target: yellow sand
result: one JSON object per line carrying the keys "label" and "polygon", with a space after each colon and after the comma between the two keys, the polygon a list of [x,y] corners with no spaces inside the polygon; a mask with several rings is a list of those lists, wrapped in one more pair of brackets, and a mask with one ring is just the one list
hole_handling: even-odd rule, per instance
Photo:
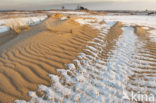
{"label": "yellow sand", "polygon": [[[76,22],[71,18],[68,19],[64,21],[59,20],[63,16],[59,15],[56,15],[51,17],[42,24],[44,28],[38,28],[38,30],[42,30],[43,31],[37,34],[34,34],[34,36],[30,37],[25,40],[21,42],[16,44],[0,54],[0,103],[9,103],[16,99],[20,99],[29,100],[28,91],[37,90],[39,84],[43,84],[49,86],[51,85],[51,80],[48,76],[49,73],[57,74],[56,69],[59,68],[65,68],[65,64],[70,63],[82,50],[85,46],[86,42],[94,38],[98,35],[98,30],[96,30],[86,25],[81,26],[80,24]],[[29,35],[29,33],[36,33],[36,31],[30,30],[25,33],[25,35]]]}

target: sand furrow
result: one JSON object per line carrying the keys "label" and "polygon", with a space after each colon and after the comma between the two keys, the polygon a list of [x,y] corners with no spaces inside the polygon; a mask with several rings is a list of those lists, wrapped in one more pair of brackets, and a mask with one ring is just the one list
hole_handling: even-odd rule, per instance
{"label": "sand furrow", "polygon": [[[45,57],[45,54],[44,56],[42,55],[43,56],[38,55],[34,52],[31,51],[30,53],[30,50],[26,50],[25,48],[25,52],[26,51],[30,54],[24,53],[24,55],[25,55],[29,58],[35,59],[33,60],[37,62],[35,63],[39,63],[38,64],[42,66],[40,67],[46,67],[44,66],[48,67],[45,69],[50,70],[47,68],[50,68],[50,66],[54,67],[54,65],[57,69],[57,67],[60,68],[61,68],[61,67],[63,64],[63,62],[61,61],[66,60],[64,61],[69,60],[67,59],[65,60],[64,58],[60,59],[60,57],[59,59],[57,55],[56,55],[51,54],[50,56],[48,52]],[[52,71],[48,71],[48,72],[52,72],[53,74],[54,70],[51,68]]]}
{"label": "sand furrow", "polygon": [[[52,52],[46,53],[46,55],[42,52],[44,54],[39,54],[35,52],[37,51],[41,51],[39,50],[35,47],[34,48],[32,47],[26,47],[28,48],[24,48],[27,53],[28,53],[27,56],[31,56],[31,55],[38,60],[43,61],[41,60],[46,61],[47,61],[48,64],[48,60],[50,62],[54,62],[53,61],[57,63],[61,63],[60,62],[56,60],[52,60],[54,59],[49,57],[49,56],[54,54],[50,53]],[[46,52],[45,50],[44,52]],[[42,48],[42,50],[43,50],[43,49]],[[48,56],[47,57],[47,55],[48,55]],[[41,58],[38,58],[39,57]],[[52,63],[50,63],[50,64],[51,64]]]}
{"label": "sand furrow", "polygon": [[72,44],[76,46],[76,47],[82,45],[82,44],[73,40],[70,40],[68,44]]}
{"label": "sand furrow", "polygon": [[[8,56],[11,58],[12,62],[13,60],[16,66],[15,68],[19,70],[18,71],[22,73],[22,75],[24,75],[26,77],[29,82],[30,82],[30,81],[35,83],[36,82],[38,81],[33,80],[34,78],[38,80],[39,81],[41,81],[41,78],[40,80],[38,79],[39,77],[38,78],[35,70],[34,72],[32,68],[36,66],[34,66],[35,64],[28,63],[22,59],[20,57],[20,59],[17,57],[11,54],[14,54],[13,52],[11,53],[10,52]],[[27,74],[32,74],[32,77],[29,78],[29,77],[25,75],[29,75]],[[23,73],[21,68],[28,68],[26,69],[25,69],[24,73]],[[38,75],[39,76],[40,76],[39,72]],[[47,81],[46,85],[48,83]],[[41,83],[43,83],[42,81]],[[18,66],[20,67],[17,67]]]}
{"label": "sand furrow", "polygon": [[17,97],[11,96],[9,94],[5,93],[2,91],[0,91],[0,96],[1,94],[0,99],[0,103],[4,103],[5,100],[5,103],[10,103],[8,102],[15,100],[13,99],[17,99]]}
{"label": "sand furrow", "polygon": [[0,79],[1,81],[4,80],[6,81],[4,82],[0,82],[1,87],[0,85],[0,91],[5,93],[14,97],[18,97],[17,98],[20,96],[20,92],[16,90],[16,88],[11,82],[9,78],[4,75],[5,74],[0,73]]}
{"label": "sand furrow", "polygon": [[[33,88],[33,84],[32,84],[25,79],[23,75],[21,75],[21,73],[17,71],[12,68],[10,69],[4,70],[4,73],[10,77],[11,80],[12,78],[12,81],[17,85],[15,86],[19,89],[24,89],[22,87],[25,85],[20,83],[24,81],[25,84],[27,84],[29,89],[32,88]],[[12,77],[16,76],[18,79]],[[11,73],[13,75],[8,75]],[[26,89],[27,89],[27,88],[26,87]]]}
{"label": "sand furrow", "polygon": [[79,36],[75,37],[79,40],[87,41],[89,38],[87,38],[84,36],[80,37],[82,36]]}
{"label": "sand furrow", "polygon": [[75,53],[78,47],[82,47],[84,45],[80,44],[79,46],[68,43],[66,43],[62,44],[62,45],[72,50],[72,53]]}
{"label": "sand furrow", "polygon": [[75,38],[74,38],[72,39],[75,40],[77,42],[85,44],[87,42],[82,40],[81,39]]}
{"label": "sand furrow", "polygon": [[[47,67],[43,69],[48,70],[50,70],[47,68],[49,68],[55,64],[57,65],[57,63],[59,66],[61,63],[56,61],[52,59],[48,58],[50,57],[41,56],[34,53],[36,52],[33,53],[32,51],[25,49],[23,49],[21,53],[20,51],[19,53],[24,56],[27,60],[32,62],[38,65],[43,68],[43,67]],[[49,71],[48,71],[46,72],[51,72]],[[58,63],[59,63],[60,63],[59,65]]]}
{"label": "sand furrow", "polygon": [[46,69],[41,67],[45,67],[41,65],[40,65],[37,60],[37,62],[33,62],[36,61],[28,57],[26,57],[18,53],[20,52],[16,51],[17,52],[12,54],[14,54],[16,59],[18,59],[26,64],[23,64],[23,66],[29,66],[30,69],[31,67],[31,69],[35,74],[36,75],[43,79],[47,80],[48,83],[50,80],[47,76],[48,75],[44,75],[49,73],[48,72],[44,70]]}

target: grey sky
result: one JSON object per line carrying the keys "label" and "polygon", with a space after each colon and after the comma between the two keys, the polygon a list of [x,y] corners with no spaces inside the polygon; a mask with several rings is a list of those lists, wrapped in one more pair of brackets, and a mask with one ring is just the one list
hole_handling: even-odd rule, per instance
{"label": "grey sky", "polygon": [[8,10],[19,9],[27,9],[25,10],[34,9],[42,9],[59,8],[63,5],[65,5],[67,9],[68,8],[74,8],[75,4],[74,6],[73,3],[78,4],[84,5],[90,9],[110,9],[108,10],[112,9],[115,10],[119,9],[126,10],[143,10],[145,9],[156,10],[156,0],[0,0],[0,10],[5,10],[10,9]]}

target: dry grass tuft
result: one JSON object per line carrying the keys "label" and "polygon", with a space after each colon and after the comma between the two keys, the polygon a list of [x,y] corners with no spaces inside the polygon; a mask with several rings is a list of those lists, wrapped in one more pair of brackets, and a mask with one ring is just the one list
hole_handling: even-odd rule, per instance
{"label": "dry grass tuft", "polygon": [[[26,22],[18,22],[21,20],[16,19],[15,18],[12,22],[7,24],[7,26],[8,26],[18,34],[23,30],[27,31],[27,30],[31,29],[30,28]],[[22,23],[22,24],[21,25],[21,23]]]}

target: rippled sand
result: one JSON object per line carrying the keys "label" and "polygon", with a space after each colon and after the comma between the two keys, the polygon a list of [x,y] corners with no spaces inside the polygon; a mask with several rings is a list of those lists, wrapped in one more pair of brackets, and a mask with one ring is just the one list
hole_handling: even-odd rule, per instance
{"label": "rippled sand", "polygon": [[[76,20],[83,24],[87,23],[100,30],[100,32],[98,36],[87,43],[86,48],[69,64],[67,64],[67,70],[61,69],[56,70],[60,72],[60,76],[56,75],[50,74],[51,80],[53,81],[51,86],[39,85],[40,96],[37,92],[31,91],[30,90],[29,95],[33,98],[28,102],[40,102],[51,103],[55,102],[72,103],[86,103],[84,102],[91,103],[116,103],[114,102],[123,103],[132,103],[143,99],[138,97],[132,101],[131,93],[135,93],[144,94],[149,96],[150,94],[155,95],[155,46],[155,42],[152,42],[150,36],[149,32],[150,28],[144,30],[144,27],[135,25],[127,25],[121,22],[115,21],[117,20],[111,21],[99,21],[93,21],[88,20],[87,22],[80,19],[81,20]],[[129,99],[123,97],[126,95],[129,96]],[[143,98],[145,102],[145,100],[149,101],[148,98]],[[24,101],[17,101],[16,102],[26,102]],[[154,103],[154,100],[150,101]]]}
{"label": "rippled sand", "polygon": [[11,102],[15,99],[17,103],[26,103],[27,100],[32,103],[61,103],[114,103],[116,102],[121,103],[135,103],[134,100],[123,99],[124,93],[130,96],[131,92],[156,95],[156,86],[155,88],[156,80],[156,42],[152,41],[150,35],[149,31],[155,28],[150,27],[146,28],[139,23],[146,23],[142,17],[142,22],[138,22],[138,24],[130,24],[130,22],[134,21],[133,16],[126,18],[126,22],[129,20],[127,25],[118,15],[118,20],[113,16],[110,18],[99,16],[92,16],[95,18],[90,18],[86,16],[85,19],[82,17],[69,17],[62,19],[63,15],[58,14],[51,17],[42,24],[33,28],[24,34],[23,35],[29,34],[29,36],[18,43],[11,45],[11,48],[1,52],[0,65],[0,85],[0,102]]}
{"label": "rippled sand", "polygon": [[[90,40],[95,37],[98,33],[98,31],[88,26],[80,26],[80,24],[71,19],[69,19],[62,21],[58,18],[54,16],[45,21],[45,23],[41,24],[40,28],[35,28],[35,27],[31,30],[22,35],[28,35],[33,33],[37,33],[30,37],[27,37],[27,39],[22,41],[19,43],[13,45],[13,46],[6,50],[1,53],[0,62],[0,102],[5,103],[13,102],[13,100],[18,99],[22,99],[27,100],[31,98],[29,97],[28,96],[28,91],[33,90],[37,90],[39,84],[43,84],[49,86],[51,85],[51,80],[48,76],[48,74],[57,74],[56,69],[61,68],[65,68],[65,64],[69,63],[70,62],[81,52],[85,45],[88,40]],[[42,31],[38,32],[34,31],[40,29],[42,29]],[[54,32],[52,29],[53,27],[55,30]]]}

